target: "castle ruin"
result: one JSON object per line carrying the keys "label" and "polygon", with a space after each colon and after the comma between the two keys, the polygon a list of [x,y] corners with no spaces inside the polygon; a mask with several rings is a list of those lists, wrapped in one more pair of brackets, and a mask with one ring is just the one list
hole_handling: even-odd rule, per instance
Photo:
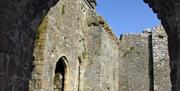
{"label": "castle ruin", "polygon": [[[29,0],[0,0],[0,7],[1,11],[0,18],[0,42],[1,40],[0,47],[0,91],[172,91],[179,91],[179,74],[178,58],[179,53],[178,50],[178,33],[178,8],[179,2],[175,1],[169,2],[168,0],[162,4],[162,0],[145,0],[162,21],[162,27],[161,25],[151,29],[148,29],[141,33],[137,34],[124,34],[117,38],[112,31],[108,24],[103,17],[98,15],[95,10],[96,6],[96,0],[35,0],[37,1]],[[167,7],[170,12],[165,13],[164,7]],[[177,17],[174,21],[174,16]],[[170,32],[171,29],[174,32]]]}
{"label": "castle ruin", "polygon": [[[68,0],[62,0],[53,7],[45,17],[37,32],[35,49],[34,52],[34,61],[35,67],[32,73],[32,79],[30,82],[30,91],[57,91],[54,89],[62,89],[65,91],[153,91],[149,89],[153,89],[156,91],[170,91],[171,86],[170,81],[170,77],[168,74],[170,71],[169,67],[169,63],[167,43],[167,36],[162,26],[157,27],[152,30],[149,30],[139,34],[134,34],[122,35],[120,39],[116,38],[116,37],[107,23],[102,17],[96,14],[95,9],[84,0],[77,0],[77,2],[72,1]],[[60,87],[56,86],[57,78],[58,74],[62,74],[62,82]],[[56,70],[59,65],[61,70],[57,73]],[[57,62],[61,61],[61,63]]]}

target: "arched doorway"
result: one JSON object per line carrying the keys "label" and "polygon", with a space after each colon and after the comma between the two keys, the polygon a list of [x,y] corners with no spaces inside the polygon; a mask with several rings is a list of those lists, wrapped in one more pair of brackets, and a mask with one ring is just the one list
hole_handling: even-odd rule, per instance
{"label": "arched doorway", "polygon": [[67,88],[68,90],[67,86],[68,80],[68,73],[69,75],[67,61],[66,56],[65,58],[64,56],[60,58],[56,64],[56,67],[54,73],[55,71],[54,82],[54,91],[68,91]]}

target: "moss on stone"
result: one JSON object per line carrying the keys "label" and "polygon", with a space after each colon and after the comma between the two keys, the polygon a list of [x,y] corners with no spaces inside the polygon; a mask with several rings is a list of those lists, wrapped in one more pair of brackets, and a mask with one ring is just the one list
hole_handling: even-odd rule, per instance
{"label": "moss on stone", "polygon": [[45,45],[44,46],[45,42],[44,44],[45,38],[47,36],[43,35],[46,33],[43,33],[47,30],[48,24],[48,19],[49,18],[45,17],[44,18],[40,26],[39,26],[37,31],[36,32],[36,37],[35,44],[37,48],[41,50],[42,49],[44,49]]}
{"label": "moss on stone", "polygon": [[129,50],[128,50],[124,53],[122,57],[124,58],[125,57],[129,54],[130,54],[130,52],[134,50],[134,47],[130,47]]}
{"label": "moss on stone", "polygon": [[65,13],[65,5],[62,5],[61,12],[64,16]]}
{"label": "moss on stone", "polygon": [[36,33],[36,40],[40,39],[41,33],[45,32],[46,28],[47,30],[48,22],[48,18],[46,17],[45,16],[41,24],[38,28],[37,32]]}
{"label": "moss on stone", "polygon": [[84,38],[82,38],[84,50],[82,53],[82,58],[84,59],[88,59],[89,55],[88,50],[86,47]]}
{"label": "moss on stone", "polygon": [[83,59],[89,58],[88,57],[89,53],[87,51],[83,51],[82,54]]}

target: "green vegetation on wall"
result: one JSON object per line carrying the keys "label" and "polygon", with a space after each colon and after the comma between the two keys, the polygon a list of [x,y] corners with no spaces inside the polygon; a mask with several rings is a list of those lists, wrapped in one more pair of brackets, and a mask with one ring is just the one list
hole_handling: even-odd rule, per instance
{"label": "green vegetation on wall", "polygon": [[65,5],[62,5],[61,12],[64,16],[65,13]]}
{"label": "green vegetation on wall", "polygon": [[48,21],[47,17],[44,17],[44,18],[40,26],[39,26],[37,31],[36,32],[36,40],[40,39],[41,33],[45,32],[46,29],[48,25]]}

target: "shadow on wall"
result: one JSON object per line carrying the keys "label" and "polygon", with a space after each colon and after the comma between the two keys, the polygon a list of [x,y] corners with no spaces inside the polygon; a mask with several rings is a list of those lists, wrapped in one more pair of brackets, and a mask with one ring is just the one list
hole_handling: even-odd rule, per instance
{"label": "shadow on wall", "polygon": [[153,61],[153,52],[152,48],[153,50],[152,45],[152,31],[151,34],[147,37],[150,37],[147,39],[149,39],[148,43],[149,42],[148,48],[149,46],[149,80],[150,84],[149,82],[150,87],[149,85],[149,91],[154,91],[154,72],[153,67],[154,69],[153,64],[154,64]]}

